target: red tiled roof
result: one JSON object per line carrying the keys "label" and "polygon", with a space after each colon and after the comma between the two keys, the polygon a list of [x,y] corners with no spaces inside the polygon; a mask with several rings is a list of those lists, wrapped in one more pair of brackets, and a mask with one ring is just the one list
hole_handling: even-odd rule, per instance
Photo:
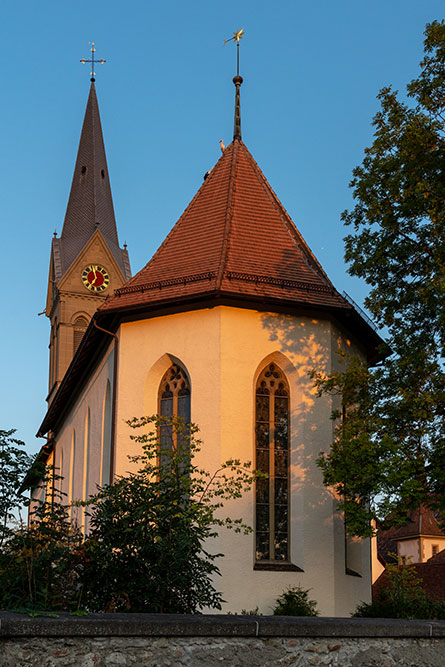
{"label": "red tiled roof", "polygon": [[43,435],[58,424],[74,398],[99,352],[98,342],[105,335],[93,326],[96,321],[106,328],[115,330],[121,318],[175,311],[192,307],[207,307],[209,303],[226,303],[274,310],[294,313],[296,308],[307,308],[311,311],[328,311],[360,340],[372,362],[387,355],[379,349],[383,342],[377,333],[349,302],[337,292],[303,239],[241,139],[234,138],[172,230],[148,264],[102,304],[96,313],[40,427],[39,434]]}
{"label": "red tiled roof", "polygon": [[308,306],[352,310],[352,306],[336,291],[281,204],[245,145],[240,139],[235,139],[228,147],[166,239],[146,266],[102,305],[100,311],[114,311],[211,294],[233,295],[237,299],[257,298],[288,301]]}
{"label": "red tiled roof", "polygon": [[392,527],[387,530],[378,531],[380,535],[387,540],[395,541],[414,537],[422,535],[435,535],[444,537],[445,535],[438,522],[438,517],[435,516],[435,512],[431,509],[422,505],[414,509],[407,517],[406,523],[399,527]]}
{"label": "red tiled roof", "polygon": [[445,564],[445,549],[443,549],[440,551],[435,555],[428,559],[427,563],[437,564],[441,563]]}
{"label": "red tiled roof", "polygon": [[[417,576],[421,578],[421,586],[430,598],[434,600],[445,600],[445,562],[443,562],[430,560],[424,563],[414,564]],[[372,597],[373,601],[377,601],[383,589],[389,588],[389,580],[387,572],[385,570],[372,586]]]}

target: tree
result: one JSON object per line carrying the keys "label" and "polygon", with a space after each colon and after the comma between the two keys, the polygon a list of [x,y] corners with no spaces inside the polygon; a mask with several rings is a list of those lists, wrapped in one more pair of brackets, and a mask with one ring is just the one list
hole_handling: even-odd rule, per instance
{"label": "tree", "polygon": [[377,324],[386,328],[391,353],[378,366],[369,370],[356,358],[344,372],[325,377],[313,372],[319,393],[336,392],[342,395],[342,410],[332,413],[336,423],[335,443],[331,451],[319,458],[326,485],[333,486],[341,498],[340,507],[345,510],[348,528],[358,535],[370,535],[370,519],[379,518],[394,524],[404,519],[409,509],[422,503],[445,512],[445,144],[445,23],[436,21],[426,26],[421,74],[407,85],[407,99],[399,99],[398,92],[386,87],[379,94],[381,109],[373,120],[375,131],[373,145],[366,149],[363,164],[354,169],[351,185],[356,203],[354,209],[343,212],[343,221],[354,230],[345,239],[345,258],[349,263],[349,274],[363,278],[372,287],[365,303]]}
{"label": "tree", "polygon": [[[249,464],[234,460],[226,462],[212,475],[196,466],[194,458],[201,444],[196,438],[197,427],[178,418],[147,417],[128,421],[129,426],[144,432],[130,437],[142,446],[142,453],[130,458],[139,466],[138,470],[118,479],[114,484],[104,487],[88,504],[91,514],[89,535],[85,543],[87,565],[85,575],[87,608],[96,611],[117,611],[179,613],[193,613],[205,607],[220,609],[222,598],[213,585],[212,578],[219,573],[215,560],[221,555],[208,552],[210,540],[216,536],[216,528],[222,526],[233,527],[236,531],[249,530],[240,519],[222,518],[220,514],[224,501],[241,496],[250,486],[254,478]],[[147,427],[154,430],[147,434]]]}
{"label": "tree", "polygon": [[[70,517],[53,482],[60,479],[52,467],[46,471],[43,459],[38,456],[33,459],[26,454],[23,442],[12,437],[15,431],[0,431],[0,609],[53,610],[77,610],[82,598],[82,545],[83,537],[79,530],[71,524]],[[20,518],[21,506],[30,506],[29,498],[24,497],[25,478],[31,484],[38,481],[44,500],[33,500],[27,525]],[[51,486],[51,493],[46,493]]]}
{"label": "tree", "polygon": [[17,517],[15,513],[25,500],[21,487],[22,483],[31,463],[31,459],[24,450],[25,444],[24,442],[13,437],[15,430],[0,430],[0,548],[11,531],[10,524]]}
{"label": "tree", "polygon": [[[77,611],[83,603],[83,582],[85,569],[84,564],[83,536],[78,528],[72,525],[67,508],[62,503],[56,494],[47,500],[37,502],[31,514],[29,525],[19,524],[12,529],[0,549],[0,609],[36,611]],[[45,476],[44,485],[48,481]]]}

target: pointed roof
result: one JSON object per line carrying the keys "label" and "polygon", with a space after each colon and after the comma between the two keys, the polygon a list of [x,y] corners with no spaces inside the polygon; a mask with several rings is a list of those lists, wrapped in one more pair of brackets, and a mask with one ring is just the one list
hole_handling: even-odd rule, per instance
{"label": "pointed roof", "polygon": [[371,364],[387,355],[387,351],[381,349],[383,341],[367,320],[334,287],[310,250],[241,139],[236,137],[226,150],[178,221],[148,264],[98,308],[37,434],[43,435],[57,426],[88,375],[109,343],[109,331],[116,331],[121,321],[219,305],[228,305],[257,309],[262,311],[324,313],[353,333],[366,352]]}
{"label": "pointed roof", "polygon": [[192,201],[148,264],[101,306],[101,311],[139,308],[161,302],[168,302],[208,295],[230,295],[237,299],[260,300],[275,303],[284,302],[307,306],[351,310],[352,306],[336,291],[275,194],[245,145],[239,137],[235,137],[207,178]]}
{"label": "pointed roof", "polygon": [[60,279],[97,229],[100,231],[126,279],[131,276],[127,250],[119,248],[119,244],[104,144],[94,80],[92,80],[84,119],[66,214],[60,239],[53,239],[53,255],[55,262],[56,281]]}
{"label": "pointed roof", "polygon": [[426,535],[431,536],[438,536],[445,537],[445,532],[441,527],[441,516],[439,512],[423,505],[421,505],[407,513],[407,519],[405,523],[400,526],[394,526],[387,529],[381,529],[377,535],[382,538],[382,545],[388,540],[396,541],[406,539],[410,539]]}

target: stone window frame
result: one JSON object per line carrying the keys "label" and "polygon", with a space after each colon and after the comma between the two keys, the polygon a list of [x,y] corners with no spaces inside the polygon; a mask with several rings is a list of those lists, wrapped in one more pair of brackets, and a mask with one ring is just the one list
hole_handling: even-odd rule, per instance
{"label": "stone window frame", "polygon": [[[290,563],[290,391],[289,384],[284,372],[275,361],[266,364],[258,377],[255,387],[255,468],[269,474],[268,480],[257,480],[255,488],[255,569],[301,569]],[[277,558],[276,520],[278,507],[286,507],[286,529],[279,534],[285,535],[285,546],[281,553],[281,557]],[[259,533],[268,535],[268,546],[265,557],[261,557],[259,546]],[[287,405],[279,423],[276,419],[277,399],[283,403],[285,398]],[[285,461],[285,474],[276,475],[277,454]],[[286,503],[276,503],[277,488],[275,483],[280,480],[281,492],[286,498]],[[281,447],[277,447],[276,437],[277,424],[284,426],[281,436]],[[263,436],[267,433],[267,447],[257,447],[260,443],[258,435],[262,430]],[[268,419],[261,419],[261,403],[267,404]],[[261,521],[268,525],[267,529],[257,530]],[[260,495],[268,497],[265,502],[259,502]],[[258,401],[259,397],[268,398],[268,401]],[[268,515],[267,520],[263,517],[265,510]],[[280,467],[283,473],[283,460]],[[264,510],[266,504],[268,509]]]}

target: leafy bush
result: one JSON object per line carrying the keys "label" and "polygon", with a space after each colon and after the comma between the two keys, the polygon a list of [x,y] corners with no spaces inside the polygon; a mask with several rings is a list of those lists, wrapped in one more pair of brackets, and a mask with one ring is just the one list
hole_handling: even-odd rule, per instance
{"label": "leafy bush", "polygon": [[[130,420],[129,425],[145,432],[130,437],[143,448],[141,454],[129,458],[139,465],[139,469],[102,488],[94,498],[74,504],[85,506],[90,518],[90,531],[86,538],[70,520],[68,510],[53,487],[57,477],[51,468],[41,479],[42,489],[52,489],[44,501],[36,503],[29,527],[21,524],[0,534],[0,608],[32,611],[77,611],[83,608],[93,611],[109,611],[194,613],[205,607],[221,609],[222,596],[214,587],[213,578],[220,573],[215,561],[222,555],[207,552],[207,544],[221,526],[248,533],[251,529],[239,519],[221,518],[219,513],[226,500],[240,497],[250,486],[255,476],[248,464],[235,460],[227,461],[213,475],[198,468],[193,461],[201,443],[196,438],[197,427],[175,418],[150,417]],[[17,465],[11,460],[12,487],[16,490],[23,475],[17,473],[27,463],[19,448],[15,454]],[[0,509],[4,515],[4,526],[13,509],[4,492],[2,501],[2,481],[9,469],[5,466],[3,477],[0,469]],[[9,461],[2,443],[12,445],[9,433],[0,432],[0,461]]]}
{"label": "leafy bush", "polygon": [[66,508],[55,502],[39,503],[31,518],[30,526],[20,525],[10,532],[0,551],[0,608],[22,610],[57,610],[76,611],[82,603],[84,560],[82,547],[83,537],[79,530],[71,524]]}
{"label": "leafy bush", "polygon": [[[215,561],[223,554],[212,554],[206,549],[209,539],[216,536],[216,527],[220,526],[249,531],[241,519],[219,518],[216,513],[228,499],[240,497],[250,486],[254,476],[247,463],[243,465],[238,461],[228,461],[213,475],[196,467],[194,456],[199,450],[200,443],[196,438],[197,427],[176,418],[149,417],[128,421],[131,427],[143,432],[130,438],[142,446],[142,453],[131,458],[140,466],[138,470],[118,479],[113,485],[105,486],[90,502],[90,532],[85,544],[87,563],[85,578],[87,607],[95,611],[119,611],[173,613],[194,613],[205,607],[221,609],[222,596],[213,586],[213,578],[220,573]],[[146,434],[147,427],[153,431]]]}
{"label": "leafy bush", "polygon": [[316,601],[309,599],[309,595],[310,589],[306,590],[296,585],[296,587],[290,588],[277,598],[276,605],[273,609],[273,614],[276,615],[301,616],[318,616],[319,614]]}
{"label": "leafy bush", "polygon": [[417,574],[415,566],[408,562],[401,564],[391,564],[386,566],[387,587],[381,589],[376,600],[371,603],[361,603],[353,615],[355,617],[393,618],[416,619],[445,619],[445,601],[433,601],[426,593],[421,586],[422,580]]}
{"label": "leafy bush", "polygon": [[20,505],[24,504],[25,500],[21,487],[24,478],[31,464],[31,459],[24,450],[25,445],[24,442],[13,437],[15,430],[0,430],[0,548],[6,538],[11,534],[11,524],[16,518],[15,513]]}

